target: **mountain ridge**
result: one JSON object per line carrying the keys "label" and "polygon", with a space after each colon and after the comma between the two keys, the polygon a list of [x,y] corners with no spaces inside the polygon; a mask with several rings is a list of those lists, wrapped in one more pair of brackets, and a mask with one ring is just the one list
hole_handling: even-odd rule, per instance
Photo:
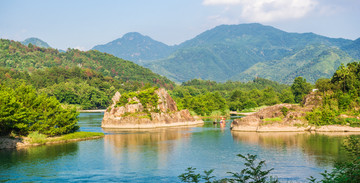
{"label": "mountain ridge", "polygon": [[[348,55],[356,59],[360,58],[360,39],[354,41],[342,38],[332,38],[312,33],[289,33],[271,26],[268,26],[257,23],[248,23],[250,24],[227,25],[220,25],[206,31],[176,46],[166,46],[166,52],[163,52],[152,59],[143,59],[146,57],[133,57],[129,59],[141,65],[151,69],[154,72],[167,77],[174,81],[179,83],[193,79],[213,80],[219,82],[224,82],[231,79],[246,81],[253,79],[248,76],[244,77],[247,73],[253,73],[253,78],[266,72],[266,66],[261,69],[253,69],[259,62],[263,65],[269,65],[270,63],[289,62],[296,62],[300,60],[289,59],[293,56],[299,59],[295,55],[306,49],[311,45],[319,49],[324,46],[328,48],[331,52],[337,53],[340,60],[336,62],[331,59],[327,62],[332,64],[332,68],[336,68],[342,63],[348,63],[349,60]],[[329,77],[327,71],[319,69],[321,74],[306,72],[308,76],[304,77],[312,82],[319,77]],[[275,76],[278,72],[282,73],[284,68],[277,68],[276,72],[268,73],[267,79],[288,83],[289,81]],[[312,55],[315,57],[306,60],[309,69],[317,64],[309,64],[315,60],[316,55]],[[304,71],[300,72],[300,68],[291,71],[296,73],[288,75],[292,77],[296,75],[301,76]],[[138,44],[139,47],[146,51],[146,44],[142,45]],[[128,54],[135,53],[129,49],[124,51]],[[154,53],[162,52],[154,47]],[[336,51],[330,48],[339,48],[341,51]],[[326,60],[320,62],[327,65]],[[330,57],[329,58],[334,58],[338,56]],[[326,69],[330,68],[328,65]]]}

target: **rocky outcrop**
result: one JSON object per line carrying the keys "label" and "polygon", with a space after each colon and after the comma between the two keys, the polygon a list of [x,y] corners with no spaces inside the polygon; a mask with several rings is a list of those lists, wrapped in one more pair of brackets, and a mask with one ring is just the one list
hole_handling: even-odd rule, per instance
{"label": "rocky outcrop", "polygon": [[[306,114],[307,111],[312,110],[307,108],[301,109],[300,105],[286,104],[279,104],[272,106],[266,107],[253,114],[239,119],[235,119],[231,125],[231,129],[237,131],[255,131],[259,132],[272,131],[304,131],[306,128],[302,126],[304,126],[306,122],[302,119]],[[282,112],[282,108],[290,109],[285,116],[283,112]]]}
{"label": "rocky outcrop", "polygon": [[150,106],[141,103],[139,99],[135,97],[127,99],[129,102],[123,106],[117,106],[118,101],[120,100],[121,96],[119,92],[116,93],[112,99],[113,103],[110,107],[108,107],[104,115],[102,123],[102,128],[154,128],[158,127],[179,126],[192,125],[199,124],[203,124],[202,120],[195,119],[188,110],[184,110],[178,111],[175,101],[170,96],[165,89],[161,88],[154,91],[158,97],[158,101],[156,106]]}
{"label": "rocky outcrop", "polygon": [[231,125],[231,129],[235,131],[244,131],[267,132],[297,132],[306,131],[329,132],[360,132],[360,128],[357,128],[348,126],[332,125],[317,127],[313,126],[309,126],[307,120],[305,119],[306,113],[311,111],[315,107],[321,104],[321,97],[315,93],[311,93],[305,97],[303,101],[302,106],[293,104],[279,104],[272,106],[266,107],[261,109],[257,112],[242,118],[234,120]]}

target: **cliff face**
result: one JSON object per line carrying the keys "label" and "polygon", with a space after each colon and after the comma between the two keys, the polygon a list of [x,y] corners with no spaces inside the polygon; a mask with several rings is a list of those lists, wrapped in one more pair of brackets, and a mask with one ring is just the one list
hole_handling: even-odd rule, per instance
{"label": "cliff face", "polygon": [[165,89],[161,88],[154,91],[154,93],[158,96],[158,100],[157,105],[152,105],[142,104],[140,100],[136,97],[128,98],[127,101],[129,102],[122,106],[117,105],[121,99],[121,95],[118,91],[112,99],[113,103],[110,107],[108,107],[104,115],[102,123],[102,128],[151,128],[171,126],[194,125],[203,123],[203,121],[194,119],[195,118],[189,114],[191,113],[187,110],[178,111],[175,101],[170,96]]}

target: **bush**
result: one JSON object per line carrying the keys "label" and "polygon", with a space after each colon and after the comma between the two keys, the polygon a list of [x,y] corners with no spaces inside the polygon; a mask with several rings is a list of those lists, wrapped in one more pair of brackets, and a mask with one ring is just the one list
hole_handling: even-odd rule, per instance
{"label": "bush", "polygon": [[282,107],[284,108],[281,108],[281,112],[282,112],[284,116],[286,116],[288,111],[290,110],[286,107]]}

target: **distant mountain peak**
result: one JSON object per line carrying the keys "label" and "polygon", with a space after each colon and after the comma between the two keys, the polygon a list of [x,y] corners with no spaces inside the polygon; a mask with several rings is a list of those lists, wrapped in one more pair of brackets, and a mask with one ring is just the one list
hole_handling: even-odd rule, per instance
{"label": "distant mountain peak", "polygon": [[130,33],[125,33],[127,34],[123,35],[122,39],[131,40],[141,38],[151,38],[147,36],[145,36],[137,32],[128,32]]}
{"label": "distant mountain peak", "polygon": [[30,42],[31,44],[39,47],[47,48],[51,47],[46,42],[40,39],[35,37],[30,37],[32,38],[28,38],[21,42],[24,46],[25,44],[27,47]]}
{"label": "distant mountain peak", "polygon": [[96,50],[109,53],[120,58],[133,61],[138,64],[142,61],[159,59],[168,56],[174,48],[158,41],[154,40],[148,36],[143,35],[137,32],[129,32],[120,38],[103,45],[98,45],[91,48]]}

